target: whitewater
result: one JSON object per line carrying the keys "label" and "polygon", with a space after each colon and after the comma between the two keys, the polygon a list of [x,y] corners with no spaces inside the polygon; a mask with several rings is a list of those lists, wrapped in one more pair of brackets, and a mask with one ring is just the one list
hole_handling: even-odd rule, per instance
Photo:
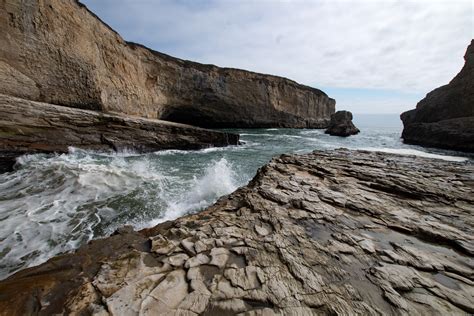
{"label": "whitewater", "polygon": [[27,155],[19,158],[14,172],[0,174],[0,280],[20,269],[39,264],[57,254],[73,250],[92,239],[108,236],[118,228],[128,224],[139,230],[153,225],[201,210],[213,203],[219,198],[248,183],[259,168],[275,156],[285,153],[304,153],[312,151],[339,148],[360,149],[421,156],[436,159],[473,162],[473,157],[463,153],[426,148],[403,144],[400,138],[402,127],[397,116],[359,116],[359,122],[356,115],[355,122],[361,131],[359,135],[343,138],[326,135],[323,130],[267,129],[239,129],[226,130],[241,134],[242,145],[222,148],[211,148],[195,151],[168,150],[145,154],[138,154],[133,152],[109,153],[100,153],[71,148],[68,154],[54,155]]}

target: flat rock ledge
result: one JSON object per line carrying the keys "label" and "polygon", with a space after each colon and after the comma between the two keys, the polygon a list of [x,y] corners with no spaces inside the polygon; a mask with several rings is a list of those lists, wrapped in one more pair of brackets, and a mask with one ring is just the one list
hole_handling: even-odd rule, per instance
{"label": "flat rock ledge", "polygon": [[0,171],[11,169],[17,156],[28,153],[62,153],[67,152],[70,146],[86,149],[106,151],[113,151],[134,150],[142,152],[147,152],[168,149],[198,149],[216,146],[238,145],[239,141],[239,135],[208,130],[187,125],[158,120],[103,113],[88,110],[84,110],[31,101],[0,94]]}
{"label": "flat rock ledge", "polygon": [[261,168],[250,183],[201,212],[137,232],[129,228],[122,229],[109,238],[92,241],[74,253],[56,257],[42,265],[19,272],[0,283],[0,315],[46,314],[95,315],[224,315],[229,314],[252,315],[311,315],[315,314],[348,315],[463,315],[474,312],[474,215],[474,167],[470,162],[456,163],[416,157],[339,149],[335,151],[320,151],[304,155],[283,155]]}

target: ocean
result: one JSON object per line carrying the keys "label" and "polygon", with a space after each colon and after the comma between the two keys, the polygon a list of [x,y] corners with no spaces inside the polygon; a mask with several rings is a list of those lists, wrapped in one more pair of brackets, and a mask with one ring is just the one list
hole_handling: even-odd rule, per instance
{"label": "ocean", "polygon": [[355,115],[354,121],[361,131],[359,135],[343,138],[326,135],[323,130],[297,129],[237,129],[225,130],[241,134],[242,145],[222,148],[210,148],[197,151],[168,150],[145,154],[130,152],[107,154],[71,148],[68,154],[54,155],[27,155],[19,158],[16,171],[0,175],[0,280],[20,269],[39,264],[57,254],[70,251],[92,239],[108,236],[121,226],[131,225],[136,229],[149,227],[207,207],[221,197],[248,183],[253,177],[258,169],[273,157],[285,153],[304,153],[316,150],[341,148],[373,150],[457,161],[473,161],[474,156],[458,152],[432,149],[403,144],[400,138],[402,125],[398,115]]}

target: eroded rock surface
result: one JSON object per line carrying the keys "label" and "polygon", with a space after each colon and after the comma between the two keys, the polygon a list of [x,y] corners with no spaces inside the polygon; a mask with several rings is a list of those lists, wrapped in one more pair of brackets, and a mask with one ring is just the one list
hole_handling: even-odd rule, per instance
{"label": "eroded rock surface", "polygon": [[347,111],[338,111],[332,115],[329,126],[325,133],[335,136],[347,137],[353,135],[357,134],[361,131],[352,123],[353,116],[351,112]]}
{"label": "eroded rock surface", "polygon": [[300,127],[325,128],[335,108],[335,101],[320,90],[299,84],[285,78],[228,68],[223,68],[178,59],[149,49],[138,44],[125,42],[118,34],[101,21],[76,0],[5,0],[0,2],[0,93],[43,102],[87,109],[91,109],[167,120],[204,127]]}
{"label": "eroded rock surface", "polygon": [[449,84],[438,88],[427,94],[427,96],[417,104],[416,109],[402,113],[401,118],[403,122],[404,126],[402,137],[406,143],[423,145],[427,146],[458,150],[470,152],[474,152],[474,40],[472,40],[464,56],[465,64],[461,71],[453,78]]}
{"label": "eroded rock surface", "polygon": [[0,171],[8,170],[13,165],[17,156],[27,153],[62,153],[67,152],[69,146],[86,149],[115,151],[130,150],[145,152],[166,149],[197,149],[215,146],[237,145],[240,137],[235,134],[212,131],[181,124],[157,120],[122,116],[124,115],[109,114],[30,101],[0,94]]}
{"label": "eroded rock surface", "polygon": [[138,232],[126,228],[106,239],[93,241],[72,254],[57,257],[40,266],[24,270],[0,283],[0,313],[7,315],[30,313],[64,313],[69,314],[94,313],[102,315],[195,315],[199,314],[286,315],[338,314],[345,315],[461,315],[474,312],[474,167],[469,163],[455,163],[421,158],[360,151],[337,150],[296,156],[283,155],[262,168],[250,183],[202,212]]}

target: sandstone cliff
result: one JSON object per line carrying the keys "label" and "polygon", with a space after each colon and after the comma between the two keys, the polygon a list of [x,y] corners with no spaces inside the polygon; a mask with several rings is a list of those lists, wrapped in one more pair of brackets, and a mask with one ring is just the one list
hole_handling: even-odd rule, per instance
{"label": "sandstone cliff", "polygon": [[15,162],[15,157],[29,153],[62,153],[67,152],[69,146],[86,149],[97,150],[121,151],[129,149],[144,152],[168,149],[197,149],[217,146],[238,145],[239,135],[207,130],[177,123],[112,114],[100,113],[95,111],[71,108],[26,100],[0,94],[0,172],[10,170]]}
{"label": "sandstone cliff", "polygon": [[410,111],[404,112],[401,116],[404,126],[402,137],[406,143],[416,144],[451,149],[474,152],[474,40],[472,40],[464,56],[465,64],[461,71],[452,80],[449,84],[438,88],[427,94],[427,96],[417,104],[416,109]]}
{"label": "sandstone cliff", "polygon": [[122,113],[149,118],[156,118],[206,127],[326,127],[335,107],[335,101],[320,90],[305,86],[284,78],[235,69],[223,68],[177,59],[151,50],[137,44],[125,42],[121,37],[75,0],[2,0],[0,6],[0,93],[38,101],[80,108]]}
{"label": "sandstone cliff", "polygon": [[276,158],[261,170],[249,185],[222,199],[205,211],[138,232],[123,228],[110,238],[93,241],[73,254],[59,256],[40,266],[21,271],[0,283],[0,315],[44,314],[95,315],[234,315],[389,315],[462,315],[474,312],[473,256],[474,252],[474,209],[473,164],[453,163],[421,158],[357,151],[338,150],[297,156],[287,155]]}

